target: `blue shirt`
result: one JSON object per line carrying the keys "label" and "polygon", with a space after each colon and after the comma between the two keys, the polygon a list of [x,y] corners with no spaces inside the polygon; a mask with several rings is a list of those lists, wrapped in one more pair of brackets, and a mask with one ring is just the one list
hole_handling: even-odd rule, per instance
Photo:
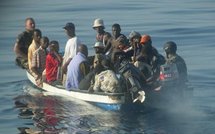
{"label": "blue shirt", "polygon": [[84,76],[81,72],[80,67],[79,67],[81,63],[87,60],[85,55],[80,52],[78,52],[77,55],[76,54],[70,62],[67,68],[68,72],[67,70],[67,76],[65,88],[68,90],[73,89],[78,89],[78,85],[80,81],[84,78]]}

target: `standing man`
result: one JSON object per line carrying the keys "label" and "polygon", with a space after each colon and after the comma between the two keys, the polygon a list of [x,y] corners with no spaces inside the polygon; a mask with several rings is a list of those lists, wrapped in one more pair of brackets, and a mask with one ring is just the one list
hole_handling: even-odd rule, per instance
{"label": "standing man", "polygon": [[96,36],[96,40],[99,42],[103,42],[103,37],[105,33],[104,29],[105,29],[104,23],[102,19],[98,18],[94,20],[93,29],[96,30],[97,34]]}
{"label": "standing man", "polygon": [[30,72],[32,73],[31,66],[32,68],[31,64],[32,66],[32,58],[34,53],[40,46],[40,40],[42,36],[42,32],[38,29],[35,29],[33,33],[33,38],[32,42],[29,47],[28,50],[28,64]]}
{"label": "standing man", "polygon": [[90,68],[87,60],[88,54],[88,49],[86,45],[80,45],[78,48],[78,52],[76,56],[74,56],[70,63],[69,62],[68,69],[66,83],[66,84],[65,88],[68,90],[73,89],[77,89],[80,82],[89,72]]}
{"label": "standing man", "polygon": [[18,36],[16,40],[16,42],[14,46],[14,51],[16,55],[16,64],[22,68],[25,69],[29,68],[28,67],[28,48],[32,42],[33,36],[33,32],[35,28],[35,22],[33,18],[26,18],[25,21],[25,31],[24,31],[20,34]]}
{"label": "standing man", "polygon": [[65,50],[63,58],[62,70],[63,72],[63,85],[65,85],[66,78],[67,68],[67,67],[72,59],[77,53],[77,49],[78,47],[81,43],[81,42],[78,38],[75,33],[75,26],[74,24],[70,22],[71,23],[67,23],[64,28],[67,35],[69,39],[68,40],[65,47]]}
{"label": "standing man", "polygon": [[46,66],[46,61],[47,49],[49,42],[49,41],[48,37],[45,36],[40,39],[40,46],[33,54],[31,66],[31,69],[34,74],[35,79],[37,86],[42,87],[42,83],[43,79],[42,79],[43,77],[42,76]]}
{"label": "standing man", "polygon": [[176,53],[177,49],[177,47],[176,43],[172,41],[169,41],[165,43],[164,46],[164,50],[166,54],[166,63],[168,64],[172,64],[172,63],[176,64],[177,70],[178,70],[179,78],[179,82],[183,83],[184,84],[187,80],[187,67],[185,62],[183,58]]}

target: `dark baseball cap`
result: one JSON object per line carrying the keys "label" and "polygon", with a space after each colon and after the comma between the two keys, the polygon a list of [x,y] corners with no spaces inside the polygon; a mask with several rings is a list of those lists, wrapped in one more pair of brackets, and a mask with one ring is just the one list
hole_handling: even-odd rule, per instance
{"label": "dark baseball cap", "polygon": [[70,28],[74,29],[75,27],[76,26],[72,23],[70,22],[66,24],[63,28],[64,29],[72,29]]}

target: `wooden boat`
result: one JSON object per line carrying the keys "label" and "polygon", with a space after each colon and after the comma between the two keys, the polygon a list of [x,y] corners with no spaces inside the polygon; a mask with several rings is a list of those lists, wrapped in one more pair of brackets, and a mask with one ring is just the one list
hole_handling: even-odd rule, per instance
{"label": "wooden boat", "polygon": [[[84,90],[77,89],[73,89],[70,91],[66,90],[62,85],[53,86],[45,82],[43,84],[42,90],[55,94],[59,96],[66,97],[67,99],[72,98],[73,100],[76,99],[88,102],[101,108],[107,110],[115,111],[124,110],[142,110],[150,107],[151,108],[164,108],[164,106],[175,105],[175,102],[183,104],[186,103],[185,100],[190,100],[191,96],[192,96],[193,88],[187,87],[188,86],[183,87],[179,87],[172,84],[173,86],[169,86],[169,84],[165,84],[161,86],[161,90],[157,91],[153,89],[150,89],[146,90],[146,100],[142,103],[136,102],[138,103],[133,103],[131,99],[131,96],[129,92],[117,93],[111,93],[99,92],[89,93],[88,91]],[[28,79],[36,86],[36,83],[34,77],[27,71],[26,70]],[[182,94],[179,94],[180,91],[182,91]]]}
{"label": "wooden boat", "polygon": [[[41,89],[48,92],[54,93],[54,94],[68,98],[78,99],[84,101],[91,103],[97,106],[106,110],[110,110],[113,111],[117,110],[117,111],[122,109],[123,105],[126,105],[124,104],[128,103],[126,97],[125,97],[127,93],[109,93],[101,92],[89,93],[88,91],[84,90],[74,89],[70,91],[66,90],[65,89],[62,85],[53,86],[45,82],[44,81],[42,89],[41,87],[40,89]],[[27,71],[26,70],[28,79],[36,86],[36,83],[34,77]]]}

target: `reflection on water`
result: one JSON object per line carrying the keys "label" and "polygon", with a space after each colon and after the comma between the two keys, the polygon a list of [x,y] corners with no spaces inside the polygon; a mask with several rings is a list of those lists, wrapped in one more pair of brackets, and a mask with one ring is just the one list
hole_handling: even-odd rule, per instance
{"label": "reflection on water", "polygon": [[14,103],[17,110],[18,108],[18,118],[25,121],[22,125],[17,128],[21,134],[31,133],[41,134],[45,133],[58,134],[102,134],[122,134],[120,133],[131,134],[143,133],[154,134],[167,134],[172,133],[176,134],[189,133],[195,133],[200,130],[194,128],[199,125],[192,121],[199,117],[200,120],[208,118],[202,112],[198,112],[191,107],[184,108],[178,107],[171,107],[167,110],[157,110],[153,109],[144,111],[118,111],[120,112],[105,111],[88,103],[78,100],[68,100],[64,98],[59,97],[46,92],[42,92],[35,88],[30,83],[26,83],[24,89],[25,93],[14,98]]}
{"label": "reflection on water", "polygon": [[48,95],[45,91],[45,93],[41,92],[34,88],[30,85],[25,87],[25,95],[20,95],[14,98],[14,103],[16,107],[19,111],[18,116],[20,119],[31,120],[31,123],[25,124],[25,126],[18,128],[21,133],[95,133],[108,130],[107,133],[113,127],[117,127],[119,124],[119,117],[116,113],[108,111],[104,111],[87,103],[78,101],[69,101],[59,97],[51,95]]}
{"label": "reflection on water", "polygon": [[52,97],[46,96],[44,96],[40,93],[32,95],[30,94],[29,94],[18,96],[14,99],[16,107],[20,110],[19,111],[18,117],[22,119],[31,119],[32,121],[32,127],[25,126],[18,129],[24,133],[46,133],[47,131],[51,131],[56,132],[61,130],[61,127],[59,130],[60,121],[64,118],[58,108],[60,108],[60,105],[56,99]]}

